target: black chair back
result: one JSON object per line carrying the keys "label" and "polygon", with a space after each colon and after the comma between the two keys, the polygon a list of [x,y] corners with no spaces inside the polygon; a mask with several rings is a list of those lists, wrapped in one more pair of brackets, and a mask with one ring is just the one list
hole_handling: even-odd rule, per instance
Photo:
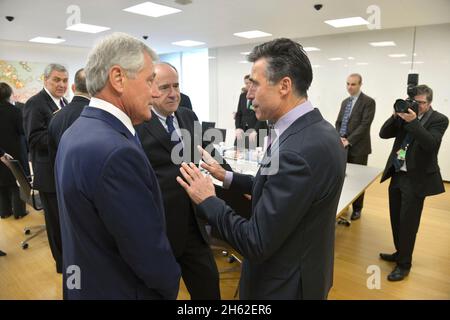
{"label": "black chair back", "polygon": [[14,159],[9,159],[3,156],[2,160],[12,173],[16,180],[19,186],[20,193],[20,197],[24,202],[31,203],[35,210],[42,210],[42,207],[38,207],[37,202],[34,195],[33,188],[25,173],[23,168],[19,161]]}

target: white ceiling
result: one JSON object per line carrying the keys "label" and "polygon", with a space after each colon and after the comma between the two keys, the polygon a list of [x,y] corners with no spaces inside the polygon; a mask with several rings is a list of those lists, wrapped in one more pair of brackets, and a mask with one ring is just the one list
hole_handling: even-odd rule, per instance
{"label": "white ceiling", "polygon": [[[143,0],[0,0],[0,40],[25,41],[37,36],[55,37],[59,36],[66,40],[61,46],[91,47],[98,38],[115,31],[125,32],[140,38],[144,35],[148,35],[147,43],[159,53],[187,50],[183,48],[171,45],[172,42],[189,39],[207,43],[203,47],[211,48],[259,42],[279,37],[302,38],[313,36],[368,30],[365,26],[336,29],[324,23],[325,20],[356,16],[367,18],[371,15],[365,11],[371,5],[377,5],[381,10],[381,28],[385,29],[446,23],[450,23],[450,0],[272,0],[194,0],[190,5],[181,5],[172,0],[153,0],[153,2],[179,8],[183,12],[158,18],[153,18],[121,11],[125,8],[145,1]],[[81,22],[109,27],[112,29],[98,34],[89,34],[64,30],[69,16],[66,12],[69,5],[78,5],[81,10]],[[233,33],[255,29],[271,33],[274,37],[250,40],[234,37]],[[312,6],[317,3],[323,3],[323,8],[317,12]],[[8,22],[4,16],[15,16],[14,22]]]}

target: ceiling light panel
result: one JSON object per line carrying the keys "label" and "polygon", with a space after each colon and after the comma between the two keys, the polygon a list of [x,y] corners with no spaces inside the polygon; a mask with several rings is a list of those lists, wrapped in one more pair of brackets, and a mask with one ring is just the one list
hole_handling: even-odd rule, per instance
{"label": "ceiling light panel", "polygon": [[123,11],[153,17],[159,17],[163,16],[178,13],[182,10],[162,5],[151,2],[145,2],[140,4],[123,9]]}

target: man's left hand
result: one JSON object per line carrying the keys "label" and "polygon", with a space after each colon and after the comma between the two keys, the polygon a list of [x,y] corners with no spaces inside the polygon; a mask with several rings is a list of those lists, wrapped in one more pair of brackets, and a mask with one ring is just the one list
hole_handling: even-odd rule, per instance
{"label": "man's left hand", "polygon": [[184,178],[184,181],[181,177],[177,177],[177,181],[186,191],[189,196],[195,204],[199,204],[208,198],[216,195],[214,186],[211,178],[209,175],[205,176],[201,172],[193,163],[188,164],[182,163],[180,170],[181,173]]}
{"label": "man's left hand", "polygon": [[417,117],[416,113],[412,110],[413,109],[408,108],[408,113],[398,113],[396,114],[406,122],[409,123],[416,119]]}
{"label": "man's left hand", "polygon": [[341,141],[345,149],[346,148],[349,146],[349,141],[345,138],[341,137]]}

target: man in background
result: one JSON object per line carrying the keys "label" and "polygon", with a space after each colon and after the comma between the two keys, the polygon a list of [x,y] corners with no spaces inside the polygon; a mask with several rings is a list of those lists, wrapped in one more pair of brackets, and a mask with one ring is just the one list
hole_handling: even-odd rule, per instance
{"label": "man in background", "polygon": [[180,92],[181,99],[180,100],[180,107],[184,107],[188,109],[192,110],[192,104],[190,99],[188,95],[185,94]]}
{"label": "man in background", "polygon": [[[361,92],[362,80],[362,75],[354,73],[348,76],[347,81],[347,90],[350,96],[343,100],[335,126],[341,137],[341,141],[343,145],[347,150],[347,162],[355,164],[367,165],[368,157],[371,152],[371,146],[370,129],[375,113],[375,100]],[[360,218],[364,199],[364,192],[352,203],[353,211],[350,220],[356,220]]]}
{"label": "man in background", "polygon": [[256,117],[254,107],[251,99],[248,99],[247,94],[251,84],[250,75],[246,74],[244,78],[245,85],[243,88],[239,98],[237,110],[235,116],[236,138],[236,143],[238,147],[250,148],[258,146],[260,138],[258,134],[266,135],[267,126],[266,121],[259,121]]}
{"label": "man in background", "polygon": [[394,269],[388,276],[388,281],[401,281],[408,275],[412,266],[412,257],[417,233],[423,208],[425,197],[445,192],[438,162],[438,154],[443,135],[448,127],[449,122],[446,116],[434,110],[431,106],[433,95],[432,89],[425,85],[418,85],[414,99],[418,105],[418,110],[409,109],[405,112],[399,113],[395,112],[384,124],[379,133],[380,137],[384,139],[395,138],[392,150],[387,162],[381,181],[382,182],[391,177],[389,188],[389,203],[390,217],[394,243],[396,251],[392,254],[380,253],[380,258],[386,261],[397,263]]}
{"label": "man in background", "polygon": [[62,273],[62,248],[60,226],[58,208],[54,179],[53,168],[50,158],[48,148],[48,125],[54,113],[68,104],[64,96],[68,87],[68,73],[65,67],[59,64],[52,64],[47,66],[44,72],[44,88],[40,92],[29,99],[26,103],[24,109],[24,125],[28,143],[34,175],[33,184],[34,189],[39,190],[39,194],[44,211],[46,228],[51,251],[56,263],[56,269],[58,273]]}

